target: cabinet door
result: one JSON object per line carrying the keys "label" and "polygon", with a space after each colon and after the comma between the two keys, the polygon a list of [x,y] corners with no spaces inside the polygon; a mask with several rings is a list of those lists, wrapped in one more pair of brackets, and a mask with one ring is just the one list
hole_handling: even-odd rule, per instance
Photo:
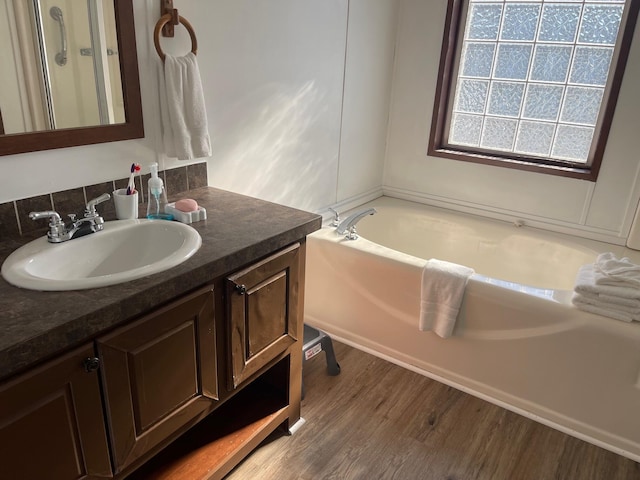
{"label": "cabinet door", "polygon": [[228,278],[226,283],[230,341],[231,388],[235,388],[246,379],[255,373],[297,341],[299,316],[298,305],[300,290],[300,244],[297,243]]}
{"label": "cabinet door", "polygon": [[214,319],[214,302],[213,287],[207,287],[112,333],[97,340],[98,350],[103,363],[102,372],[115,469],[119,472],[173,434],[191,425],[211,410],[218,398]]}
{"label": "cabinet door", "polygon": [[96,359],[92,345],[80,348],[0,386],[0,478],[28,480],[63,480],[97,478],[107,478],[111,476],[111,468],[107,443],[97,367],[97,363],[84,365],[86,360]]}

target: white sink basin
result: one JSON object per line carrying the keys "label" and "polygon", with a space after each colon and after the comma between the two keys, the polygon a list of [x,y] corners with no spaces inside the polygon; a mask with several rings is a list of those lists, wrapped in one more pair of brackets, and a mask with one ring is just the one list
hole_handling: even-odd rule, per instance
{"label": "white sink basin", "polygon": [[188,225],[173,221],[140,219],[105,222],[103,231],[57,244],[48,243],[46,237],[42,237],[27,244],[13,252],[2,265],[1,273],[6,281],[16,286],[35,290],[56,291],[86,289],[122,283],[167,270],[187,260],[200,248],[202,240],[197,231]]}

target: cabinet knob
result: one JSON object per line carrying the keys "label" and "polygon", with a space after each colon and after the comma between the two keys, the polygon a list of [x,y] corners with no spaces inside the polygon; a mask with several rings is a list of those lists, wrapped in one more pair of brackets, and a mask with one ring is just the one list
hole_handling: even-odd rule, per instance
{"label": "cabinet knob", "polygon": [[93,372],[99,369],[100,365],[100,359],[96,357],[89,357],[84,360],[84,368],[86,372]]}
{"label": "cabinet knob", "polygon": [[238,294],[242,295],[246,294],[247,290],[245,285],[243,284],[240,285],[236,284],[234,288],[235,288],[235,290]]}

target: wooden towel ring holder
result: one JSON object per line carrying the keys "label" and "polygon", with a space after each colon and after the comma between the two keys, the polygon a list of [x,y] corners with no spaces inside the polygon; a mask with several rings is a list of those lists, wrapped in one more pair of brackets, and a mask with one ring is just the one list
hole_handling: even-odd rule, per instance
{"label": "wooden towel ring holder", "polygon": [[[165,25],[172,21],[174,17],[169,13],[167,13],[158,20],[154,29],[154,43],[156,51],[164,63],[166,56],[160,45],[160,32]],[[192,46],[191,51],[193,54],[197,54],[197,50],[198,46],[195,32],[191,24],[183,17],[178,15],[178,22],[182,24],[187,30],[191,39]]]}

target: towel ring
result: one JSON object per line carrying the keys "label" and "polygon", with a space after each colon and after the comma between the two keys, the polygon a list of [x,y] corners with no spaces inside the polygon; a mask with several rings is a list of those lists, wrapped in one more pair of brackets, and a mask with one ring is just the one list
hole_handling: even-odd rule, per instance
{"label": "towel ring", "polygon": [[[160,32],[163,26],[172,21],[173,16],[169,13],[162,16],[158,21],[154,29],[154,43],[156,51],[164,63],[166,56],[160,45]],[[191,51],[193,54],[197,54],[197,49],[198,47],[195,32],[191,24],[183,17],[178,15],[179,23],[183,24],[187,30],[191,39],[192,46]]]}

